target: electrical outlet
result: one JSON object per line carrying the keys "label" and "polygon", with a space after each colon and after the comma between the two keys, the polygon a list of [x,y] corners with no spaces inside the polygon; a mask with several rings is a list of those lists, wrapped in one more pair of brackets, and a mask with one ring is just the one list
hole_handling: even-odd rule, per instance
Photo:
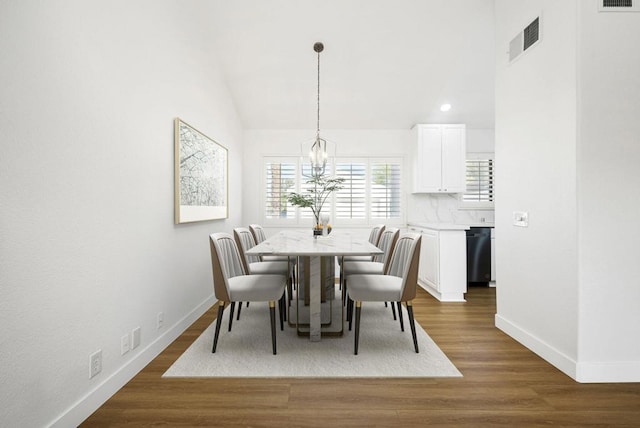
{"label": "electrical outlet", "polygon": [[121,355],[124,355],[129,352],[131,346],[130,337],[129,333],[128,333],[121,337]]}
{"label": "electrical outlet", "polygon": [[132,332],[132,337],[131,348],[132,350],[136,348],[140,345],[141,341],[141,329],[140,327],[136,327]]}
{"label": "electrical outlet", "polygon": [[163,312],[159,312],[157,316],[157,329],[161,329],[163,327],[164,321],[164,314]]}
{"label": "electrical outlet", "polygon": [[90,379],[94,377],[101,372],[102,368],[102,352],[103,351],[99,350],[94,353],[90,355]]}

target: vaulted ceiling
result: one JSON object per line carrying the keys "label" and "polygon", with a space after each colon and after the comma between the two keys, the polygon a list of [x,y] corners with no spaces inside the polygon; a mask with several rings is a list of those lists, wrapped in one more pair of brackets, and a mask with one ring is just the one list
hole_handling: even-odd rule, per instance
{"label": "vaulted ceiling", "polygon": [[[244,127],[248,129],[301,129],[316,128],[317,57],[312,45],[318,40],[326,47],[321,54],[320,124],[322,129],[409,129],[414,123],[464,123],[473,128],[494,128],[494,74],[495,64],[493,0],[215,0],[211,22],[216,52]],[[439,110],[442,103],[449,103],[454,107],[446,114]]]}

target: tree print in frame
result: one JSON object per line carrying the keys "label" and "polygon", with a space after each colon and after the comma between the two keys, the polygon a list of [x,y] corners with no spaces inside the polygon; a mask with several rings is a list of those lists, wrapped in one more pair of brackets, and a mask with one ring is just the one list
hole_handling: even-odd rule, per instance
{"label": "tree print in frame", "polygon": [[175,123],[175,224],[211,220],[228,218],[228,150],[177,117]]}

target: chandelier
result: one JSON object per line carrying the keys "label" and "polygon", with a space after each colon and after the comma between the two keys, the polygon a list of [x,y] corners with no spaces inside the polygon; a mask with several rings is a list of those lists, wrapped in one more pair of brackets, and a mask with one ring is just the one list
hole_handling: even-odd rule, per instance
{"label": "chandelier", "polygon": [[[319,178],[329,173],[327,165],[331,157],[335,157],[335,144],[327,141],[320,137],[320,54],[324,49],[324,45],[320,42],[316,42],[313,47],[314,50],[317,54],[317,123],[315,140],[301,144],[301,154],[302,160],[301,164],[303,176],[309,178]],[[305,162],[305,156],[308,160]]]}

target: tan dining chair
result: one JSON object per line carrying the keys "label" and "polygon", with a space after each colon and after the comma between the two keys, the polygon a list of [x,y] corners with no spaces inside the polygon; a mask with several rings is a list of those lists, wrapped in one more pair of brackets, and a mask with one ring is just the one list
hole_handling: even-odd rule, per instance
{"label": "tan dining chair", "polygon": [[[371,229],[370,234],[368,240],[372,245],[378,246],[379,241],[385,229],[385,224],[378,224]],[[350,261],[372,261],[374,256],[345,256],[343,259],[345,262]]]}
{"label": "tan dining chair", "polygon": [[[291,264],[286,260],[266,261],[262,261],[260,256],[246,254],[248,250],[254,247],[256,243],[251,232],[248,228],[240,227],[233,229],[234,238],[239,250],[245,271],[252,275],[270,274],[279,275],[285,275],[288,279],[287,289],[291,296],[292,272]],[[287,300],[287,305],[290,298],[290,296]],[[286,311],[285,313],[285,321],[286,319]],[[241,307],[240,304],[239,311]]]}
{"label": "tan dining chair", "polygon": [[[350,306],[355,301],[355,319],[354,354],[358,355],[358,347],[360,331],[360,323],[362,303],[366,301],[406,303],[408,315],[414,343],[415,352],[419,353],[412,302],[416,294],[421,234],[407,233],[399,237],[394,248],[388,270],[384,275],[371,274],[351,275],[349,279],[348,299]],[[353,311],[349,316],[353,317]]]}
{"label": "tan dining chair", "polygon": [[[295,258],[289,258],[288,256],[272,255],[264,255],[260,257],[260,261],[282,261],[291,263],[291,272],[293,285],[295,288],[296,282],[296,277],[297,273],[296,269],[297,261]],[[266,235],[262,226],[258,224],[250,224],[249,229],[255,241],[256,245],[261,243],[266,240]]]}
{"label": "tan dining chair", "polygon": [[[236,242],[231,235],[224,233],[210,234],[210,242],[214,289],[215,295],[218,300],[218,311],[212,353],[216,352],[223,312],[227,302],[232,305],[236,302],[268,302],[270,314],[272,343],[272,349],[274,356],[276,353],[275,301],[279,301],[280,327],[283,331],[284,307],[284,292],[287,282],[287,275],[260,274],[248,275],[245,269]],[[231,323],[234,313],[230,313],[229,331],[231,331]]]}
{"label": "tan dining chair", "polygon": [[[343,276],[343,281],[342,288],[344,301],[346,298],[349,280],[349,276],[356,274],[382,275],[387,271],[391,257],[390,257],[400,232],[398,228],[386,228],[382,233],[378,242],[378,247],[383,253],[374,255],[372,261],[344,261],[342,268]],[[352,308],[347,305],[347,316],[349,316]],[[393,316],[396,320],[394,305],[392,303]],[[348,327],[351,329],[351,322]]]}

